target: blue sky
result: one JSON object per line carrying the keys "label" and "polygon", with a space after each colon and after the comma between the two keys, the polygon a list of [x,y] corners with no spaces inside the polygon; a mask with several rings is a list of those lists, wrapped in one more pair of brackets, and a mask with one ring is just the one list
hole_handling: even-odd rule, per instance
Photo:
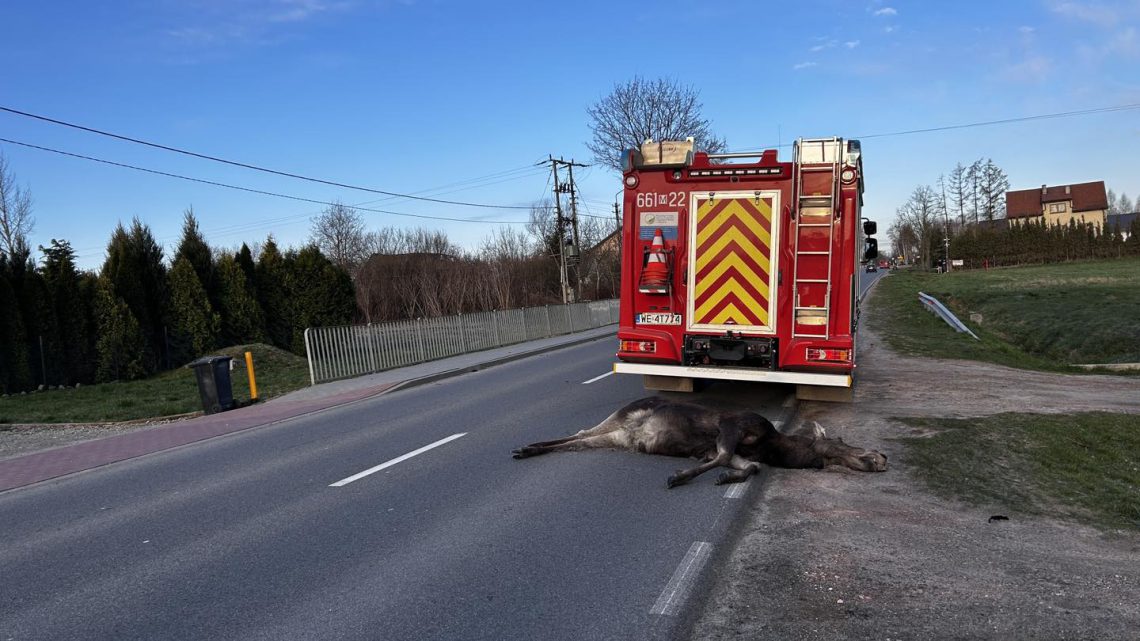
{"label": "blue sky", "polygon": [[[705,115],[734,151],[764,148],[802,136],[864,137],[865,213],[886,228],[913,188],[976,158],[991,158],[1009,174],[1014,189],[1095,180],[1133,197],[1140,196],[1140,109],[923,134],[870,137],[891,132],[1140,103],[1140,1],[1069,2],[1046,0],[971,2],[827,0],[781,3],[743,1],[463,2],[444,0],[160,0],[95,3],[7,1],[2,6],[0,105],[209,155],[354,185],[489,204],[527,206],[549,194],[548,171],[533,165],[551,154],[589,162],[587,107],[633,76],[669,78],[699,90]],[[302,245],[321,206],[171,179],[0,142],[11,169],[34,197],[33,247],[58,237],[72,241],[85,268],[98,268],[114,224],[140,217],[172,253],[186,208],[193,207],[210,244],[228,248],[274,235],[283,245]],[[524,221],[526,210],[486,210],[397,199],[277,177],[160,151],[0,112],[0,137],[137,166],[321,201],[335,200],[403,213],[469,219],[477,222],[434,221],[365,212],[369,226],[443,228],[455,243],[474,249],[495,227],[487,221]],[[589,213],[608,215],[620,177],[594,166],[576,173]]]}

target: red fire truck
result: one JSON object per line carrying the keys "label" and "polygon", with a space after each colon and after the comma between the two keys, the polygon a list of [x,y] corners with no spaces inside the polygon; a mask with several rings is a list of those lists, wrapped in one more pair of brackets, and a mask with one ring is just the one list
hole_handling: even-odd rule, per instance
{"label": "red fire truck", "polygon": [[855,140],[828,138],[796,140],[792,162],[780,162],[775,149],[753,154],[694,154],[693,141],[648,142],[623,156],[625,188],[618,360],[614,372],[644,375],[647,388],[692,392],[694,379],[722,379],[796,384],[799,398],[849,400],[855,361],[859,265],[877,254],[873,222],[861,220],[863,181],[860,143]]}

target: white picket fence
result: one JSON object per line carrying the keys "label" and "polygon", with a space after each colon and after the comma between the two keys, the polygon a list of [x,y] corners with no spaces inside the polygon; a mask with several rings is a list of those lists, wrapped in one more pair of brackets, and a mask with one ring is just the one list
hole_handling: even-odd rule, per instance
{"label": "white picket fence", "polygon": [[527,341],[572,333],[617,323],[619,306],[617,299],[591,302],[467,314],[365,325],[306,328],[304,336],[312,384],[347,378]]}

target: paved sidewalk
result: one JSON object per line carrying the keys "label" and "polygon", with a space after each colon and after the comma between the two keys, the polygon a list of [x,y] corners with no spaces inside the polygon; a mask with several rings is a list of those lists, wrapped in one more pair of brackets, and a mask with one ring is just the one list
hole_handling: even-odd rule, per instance
{"label": "paved sidewalk", "polygon": [[266,402],[239,409],[28,454],[0,461],[0,492],[152,453],[256,427],[263,426],[373,397],[380,394],[440,380],[564,347],[616,336],[616,325],[469,354],[364,376],[307,387]]}

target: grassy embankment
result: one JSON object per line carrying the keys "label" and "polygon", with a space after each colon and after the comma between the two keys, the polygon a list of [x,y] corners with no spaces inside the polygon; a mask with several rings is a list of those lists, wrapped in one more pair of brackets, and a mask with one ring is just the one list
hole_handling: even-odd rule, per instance
{"label": "grassy embankment", "polygon": [[[0,398],[0,423],[69,423],[125,421],[183,414],[202,410],[194,371],[183,367],[143,380],[83,386],[78,389],[54,390]],[[233,397],[240,402],[249,402],[249,387],[244,358],[244,351],[252,351],[259,399],[263,400],[295,390],[308,384],[308,368],[304,358],[267,345],[257,344],[249,346],[237,346],[214,352],[234,357],[234,365],[231,377]]]}
{"label": "grassy embankment", "polygon": [[[896,351],[912,355],[985,361],[1013,367],[1053,371],[1077,371],[1068,364],[1140,362],[1140,260],[1132,259],[953,273],[945,275],[899,271],[879,284],[870,323]],[[926,485],[939,495],[1020,514],[1042,515],[1079,521],[1107,529],[1140,530],[1140,415],[1099,413],[1056,415],[1009,413],[971,420],[902,418],[907,424],[935,433],[929,438],[903,438],[908,462]],[[981,337],[981,342],[954,332],[917,302],[918,290],[933,295],[949,307]],[[982,314],[981,323],[968,320],[971,312]]]}
{"label": "grassy embankment", "polygon": [[[898,269],[877,285],[870,323],[898,353],[985,361],[1014,367],[1053,371],[1072,371],[1072,364],[1140,363],[1140,259],[1126,259],[937,274]],[[977,341],[965,334],[948,333],[946,324],[916,302],[919,290],[933,296],[947,306],[983,340]],[[970,321],[970,313],[981,314],[982,322]]]}

